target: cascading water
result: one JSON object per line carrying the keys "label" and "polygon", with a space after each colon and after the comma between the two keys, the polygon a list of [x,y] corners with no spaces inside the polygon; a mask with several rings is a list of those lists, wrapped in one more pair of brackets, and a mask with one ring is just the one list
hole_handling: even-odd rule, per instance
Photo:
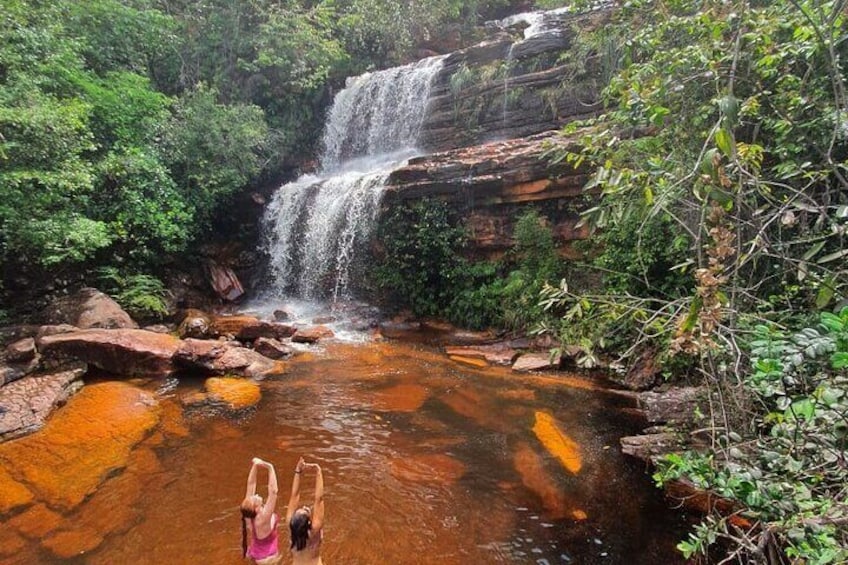
{"label": "cascading water", "polygon": [[333,300],[348,298],[351,267],[357,250],[367,239],[373,228],[386,180],[391,171],[417,152],[415,148],[419,131],[425,117],[431,82],[442,65],[442,57],[433,57],[408,65],[348,78],[347,87],[336,95],[325,125],[320,173],[302,177],[279,188],[267,209],[264,220],[272,279],[270,293],[278,297],[291,295],[312,300],[329,290]]}

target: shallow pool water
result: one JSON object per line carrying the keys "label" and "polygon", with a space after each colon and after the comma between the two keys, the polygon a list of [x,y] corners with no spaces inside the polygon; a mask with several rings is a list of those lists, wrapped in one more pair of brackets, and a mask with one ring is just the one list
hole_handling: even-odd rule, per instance
{"label": "shallow pool water", "polygon": [[[413,344],[368,342],[327,344],[300,355],[288,364],[288,374],[261,382],[262,400],[255,411],[237,418],[201,412],[184,414],[178,399],[202,387],[202,378],[184,378],[171,384],[149,381],[136,383],[156,394],[165,414],[157,432],[136,447],[125,470],[108,478],[68,520],[88,510],[102,520],[102,537],[79,557],[60,558],[62,538],[47,547],[37,535],[25,540],[10,563],[172,564],[174,563],[241,563],[238,508],[253,455],[275,463],[280,480],[279,512],[284,514],[294,465],[301,455],[322,465],[326,483],[326,520],[323,556],[328,565],[354,564],[625,563],[629,565],[684,562],[674,548],[686,525],[676,511],[669,509],[640,463],[621,455],[617,438],[636,429],[626,397],[604,391],[600,383],[574,375],[517,375],[504,368],[476,368],[453,362],[434,349]],[[559,436],[546,442],[539,422],[552,423]],[[311,500],[313,480],[306,476],[304,500]],[[10,534],[0,527],[0,547]]]}

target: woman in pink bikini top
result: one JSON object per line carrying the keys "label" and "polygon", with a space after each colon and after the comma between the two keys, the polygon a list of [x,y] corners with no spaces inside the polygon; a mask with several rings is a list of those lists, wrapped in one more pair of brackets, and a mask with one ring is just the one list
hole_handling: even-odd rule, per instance
{"label": "woman in pink bikini top", "polygon": [[[257,565],[277,565],[282,562],[282,556],[279,551],[278,544],[278,518],[275,512],[276,501],[278,492],[277,478],[273,465],[258,458],[253,458],[252,465],[248,478],[245,498],[241,505],[242,525],[242,543],[243,555]],[[262,497],[256,493],[257,473],[260,466],[268,469],[268,491],[267,500],[263,503]],[[250,540],[248,544],[248,528],[250,532]]]}
{"label": "woman in pink bikini top", "polygon": [[[323,565],[320,553],[320,549],[323,537],[324,503],[324,488],[322,470],[318,464],[308,463],[301,457],[297,464],[292,484],[292,491],[287,510],[286,519],[291,531],[291,544],[290,549],[293,559],[293,565]],[[300,477],[304,469],[316,469],[315,499],[313,507],[300,506]]]}

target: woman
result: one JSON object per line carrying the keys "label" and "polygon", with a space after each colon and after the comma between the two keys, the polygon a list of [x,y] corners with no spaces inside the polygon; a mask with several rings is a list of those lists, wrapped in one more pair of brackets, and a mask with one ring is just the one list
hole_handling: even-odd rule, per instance
{"label": "woman", "polygon": [[[291,530],[291,544],[290,548],[293,558],[293,565],[323,565],[320,555],[320,548],[323,535],[324,505],[324,489],[322,471],[318,464],[308,463],[301,457],[297,464],[294,474],[291,496],[289,501],[286,518]],[[307,506],[300,507],[300,480],[303,469],[315,468],[316,472],[316,479],[314,504],[311,509]]]}
{"label": "woman", "polygon": [[[241,505],[242,523],[242,543],[243,555],[257,565],[277,565],[283,561],[278,548],[278,517],[275,511],[278,489],[277,478],[273,465],[258,458],[253,458],[248,478],[245,498]],[[260,467],[265,467],[268,471],[268,489],[267,500],[263,503],[262,497],[256,493],[257,472]],[[248,526],[250,530],[250,541],[248,544]]]}

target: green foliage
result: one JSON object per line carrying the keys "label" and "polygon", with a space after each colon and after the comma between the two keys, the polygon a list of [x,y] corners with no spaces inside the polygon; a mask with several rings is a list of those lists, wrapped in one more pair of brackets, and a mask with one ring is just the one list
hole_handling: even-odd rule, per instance
{"label": "green foliage", "polygon": [[124,274],[118,269],[114,267],[103,267],[98,270],[97,276],[102,287],[113,298],[133,317],[139,319],[161,319],[169,314],[166,301],[168,292],[161,280],[153,276],[145,274]]}
{"label": "green foliage", "polygon": [[[745,519],[760,522],[759,530],[777,535],[788,557],[802,559],[807,563],[841,563],[848,558],[848,533],[844,526],[848,513],[848,495],[844,488],[848,478],[848,471],[843,462],[848,444],[848,382],[842,361],[848,351],[848,307],[838,314],[822,313],[818,327],[808,327],[789,333],[758,325],[750,342],[752,369],[744,381],[766,410],[757,438],[747,439],[732,431],[722,437],[719,450],[706,454],[689,453],[667,457],[655,476],[659,483],[682,476],[688,477],[700,487],[740,503]],[[729,531],[726,519],[705,521],[691,537],[680,545],[685,554],[706,553],[707,546]]]}
{"label": "green foliage", "polygon": [[377,284],[381,289],[390,293],[392,302],[410,308],[414,314],[424,316],[441,316],[466,327],[477,328],[492,326],[504,328],[525,329],[541,320],[545,314],[539,303],[539,292],[545,283],[556,279],[561,272],[561,265],[550,230],[536,211],[527,211],[518,218],[515,229],[516,248],[506,263],[470,262],[462,256],[467,234],[457,225],[445,203],[437,200],[423,200],[413,203],[395,207],[379,228],[379,236],[385,243],[385,254],[376,272]]}
{"label": "green foliage", "polygon": [[163,137],[163,151],[171,168],[176,171],[180,182],[180,187],[198,222],[208,222],[214,212],[227,198],[257,175],[261,167],[261,153],[269,132],[260,108],[248,105],[223,105],[218,103],[215,91],[202,85],[178,101],[174,109],[174,117],[166,127]]}
{"label": "green foliage", "polygon": [[425,199],[393,208],[391,213],[382,221],[377,235],[385,244],[385,258],[376,271],[377,286],[389,292],[401,303],[409,306],[415,315],[438,316],[445,312],[457,287],[457,275],[462,261],[459,253],[464,242],[464,232],[455,226],[448,207],[443,201]]}

